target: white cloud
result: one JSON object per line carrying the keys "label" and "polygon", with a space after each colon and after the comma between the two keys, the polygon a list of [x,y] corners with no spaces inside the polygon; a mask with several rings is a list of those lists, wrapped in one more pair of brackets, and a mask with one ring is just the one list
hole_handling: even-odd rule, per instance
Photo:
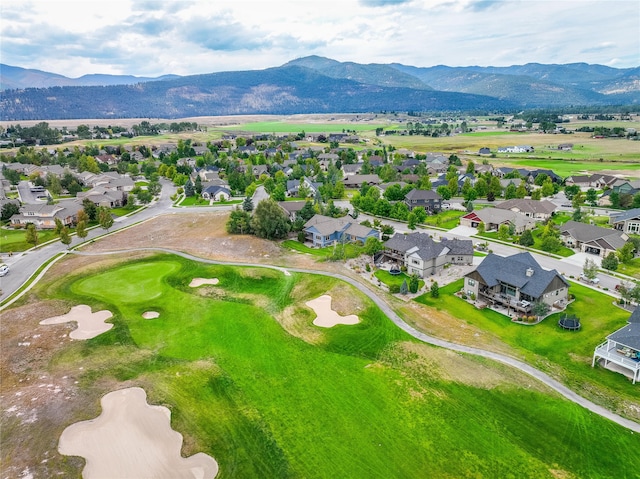
{"label": "white cloud", "polygon": [[401,63],[418,66],[442,64],[453,66],[482,65],[502,66],[532,62],[547,63],[589,62],[621,67],[637,67],[640,56],[640,38],[638,31],[640,3],[635,0],[590,1],[518,0],[277,0],[269,3],[257,0],[141,1],[119,0],[106,3],[99,1],[3,0],[0,6],[2,18],[0,57],[3,63],[75,76],[90,73],[113,73],[152,76],[171,73],[184,75],[229,70],[259,69],[280,65],[294,58],[315,54],[339,60],[366,63]]}

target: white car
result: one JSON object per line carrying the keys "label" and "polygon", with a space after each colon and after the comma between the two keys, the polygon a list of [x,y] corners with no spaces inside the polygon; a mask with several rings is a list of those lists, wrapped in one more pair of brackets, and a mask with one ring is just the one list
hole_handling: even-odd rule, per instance
{"label": "white car", "polygon": [[583,273],[581,274],[580,275],[580,280],[586,282],[593,284],[599,284],[600,280],[597,277],[590,279]]}
{"label": "white car", "polygon": [[0,277],[2,277],[8,274],[9,270],[9,269],[8,265],[4,264],[1,264],[0,267]]}

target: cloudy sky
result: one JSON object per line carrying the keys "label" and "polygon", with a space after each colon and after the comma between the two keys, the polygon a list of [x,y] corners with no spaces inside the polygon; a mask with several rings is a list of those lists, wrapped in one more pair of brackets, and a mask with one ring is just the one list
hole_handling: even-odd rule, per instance
{"label": "cloudy sky", "polygon": [[2,0],[0,4],[0,61],[5,64],[48,71],[74,77],[89,73],[131,74],[141,76],[156,76],[170,73],[184,75],[233,70],[261,69],[281,65],[293,59],[309,55],[319,55],[342,61],[365,63],[399,63],[424,67],[442,64],[452,66],[505,66],[530,62],[549,63],[597,63],[621,68],[640,66],[640,1],[636,0],[308,0],[191,0],[116,0],[110,1]]}

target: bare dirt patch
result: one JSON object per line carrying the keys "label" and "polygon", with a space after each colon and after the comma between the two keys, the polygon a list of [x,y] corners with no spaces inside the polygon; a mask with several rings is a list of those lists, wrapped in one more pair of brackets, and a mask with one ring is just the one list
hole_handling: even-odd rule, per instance
{"label": "bare dirt patch", "polygon": [[216,285],[219,283],[219,279],[215,278],[208,279],[204,278],[193,278],[189,285],[191,287],[198,287],[204,285]]}

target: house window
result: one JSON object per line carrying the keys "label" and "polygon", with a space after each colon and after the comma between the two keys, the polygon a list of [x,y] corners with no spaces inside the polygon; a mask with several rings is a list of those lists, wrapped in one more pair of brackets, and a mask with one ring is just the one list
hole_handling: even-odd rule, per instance
{"label": "house window", "polygon": [[516,288],[510,285],[506,284],[501,284],[500,287],[500,293],[515,297],[516,295]]}
{"label": "house window", "polygon": [[419,265],[420,264],[418,260],[413,259],[412,262],[412,264],[417,265]]}
{"label": "house window", "polygon": [[636,233],[640,232],[640,222],[629,222],[628,225],[627,231],[630,233]]}
{"label": "house window", "polygon": [[468,286],[472,286],[471,287],[475,285],[475,280],[471,279],[468,279],[467,282]]}

